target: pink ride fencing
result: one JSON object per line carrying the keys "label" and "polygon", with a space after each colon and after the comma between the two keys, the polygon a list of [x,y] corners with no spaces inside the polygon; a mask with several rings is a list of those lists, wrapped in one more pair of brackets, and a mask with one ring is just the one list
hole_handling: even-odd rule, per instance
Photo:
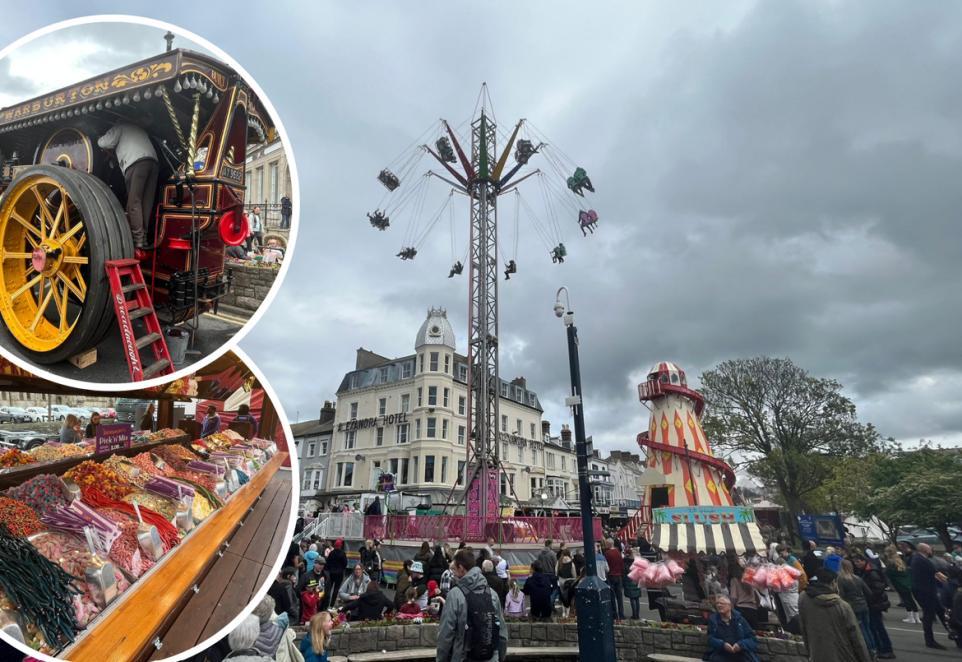
{"label": "pink ride fencing", "polygon": [[[583,540],[581,519],[577,517],[508,517],[490,520],[486,525],[482,536],[467,537],[466,517],[461,515],[426,515],[420,516],[390,515],[366,517],[364,521],[364,537],[369,539],[394,540],[428,540],[480,542],[493,537],[498,543],[539,543],[548,538],[556,542],[579,542]],[[601,522],[598,518],[593,518],[594,539],[599,540],[602,532]]]}

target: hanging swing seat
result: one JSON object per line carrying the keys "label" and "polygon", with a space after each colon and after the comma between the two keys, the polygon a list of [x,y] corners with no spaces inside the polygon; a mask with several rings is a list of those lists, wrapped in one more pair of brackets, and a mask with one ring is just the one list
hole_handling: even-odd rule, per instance
{"label": "hanging swing seat", "polygon": [[441,158],[446,162],[455,163],[457,160],[456,156],[449,139],[443,136],[436,141],[435,145]]}
{"label": "hanging swing seat", "polygon": [[403,260],[413,260],[417,254],[417,250],[414,246],[402,248],[396,256]]}
{"label": "hanging swing seat", "polygon": [[596,211],[592,209],[587,210],[580,210],[578,219],[580,228],[585,236],[587,236],[587,232],[591,232],[593,235],[593,230],[598,221],[598,215]]}
{"label": "hanging swing seat", "polygon": [[372,226],[381,231],[386,230],[390,225],[390,219],[382,210],[376,210],[372,213],[368,213],[367,216]]}
{"label": "hanging swing seat", "polygon": [[577,195],[584,196],[583,190],[587,190],[591,192],[595,190],[586,172],[582,167],[577,167],[572,176],[567,179],[567,185],[569,189]]}
{"label": "hanging swing seat", "polygon": [[532,155],[534,155],[538,150],[530,140],[521,139],[518,140],[514,156],[517,163],[522,164],[527,164]]}
{"label": "hanging swing seat", "polygon": [[393,191],[400,186],[400,181],[396,175],[385,167],[379,174],[377,178],[388,190]]}

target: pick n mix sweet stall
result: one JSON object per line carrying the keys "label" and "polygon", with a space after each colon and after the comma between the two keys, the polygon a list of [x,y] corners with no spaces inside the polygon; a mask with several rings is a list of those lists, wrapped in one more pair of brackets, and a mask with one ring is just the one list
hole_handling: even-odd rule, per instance
{"label": "pick n mix sweet stall", "polygon": [[[26,453],[12,449],[0,454],[0,615],[4,637],[43,653],[77,661],[111,659],[141,660],[166,658],[189,649],[223,629],[272,578],[272,571],[283,549],[290,518],[292,476],[282,467],[288,456],[283,432],[276,427],[277,415],[269,398],[263,398],[257,434],[244,435],[224,426],[221,431],[203,439],[173,427],[175,402],[197,402],[224,386],[217,379],[230,364],[232,374],[244,377],[236,389],[248,392],[261,387],[239,357],[229,353],[212,367],[164,387],[117,394],[157,402],[157,432],[138,432],[129,424],[98,425],[95,436],[73,445],[52,440]],[[0,363],[0,390],[71,396],[105,396],[50,383],[5,362]]]}

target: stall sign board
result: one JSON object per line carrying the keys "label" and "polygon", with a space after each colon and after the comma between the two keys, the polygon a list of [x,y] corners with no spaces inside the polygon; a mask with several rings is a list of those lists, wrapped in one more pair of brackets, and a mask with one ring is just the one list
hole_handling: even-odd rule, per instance
{"label": "stall sign board", "polygon": [[826,514],[822,515],[801,515],[797,516],[800,535],[807,540],[813,540],[819,545],[844,546],[845,542],[844,527],[841,519],[838,515]]}
{"label": "stall sign board", "polygon": [[113,452],[117,450],[130,448],[132,436],[132,424],[101,424],[96,427],[95,441],[97,454]]}
{"label": "stall sign board", "polygon": [[653,522],[660,524],[701,524],[705,525],[720,524],[750,523],[755,521],[754,514],[751,508],[739,507],[731,507],[698,506],[694,507],[653,508]]}

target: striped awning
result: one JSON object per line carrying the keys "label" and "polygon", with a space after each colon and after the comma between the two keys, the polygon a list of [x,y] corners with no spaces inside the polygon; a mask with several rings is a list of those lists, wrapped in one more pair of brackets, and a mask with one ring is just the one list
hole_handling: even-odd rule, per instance
{"label": "striped awning", "polygon": [[766,547],[756,522],[747,523],[717,524],[653,524],[651,545],[665,552],[675,551],[691,553],[703,552],[708,553],[720,553],[731,551],[738,554],[764,552]]}

